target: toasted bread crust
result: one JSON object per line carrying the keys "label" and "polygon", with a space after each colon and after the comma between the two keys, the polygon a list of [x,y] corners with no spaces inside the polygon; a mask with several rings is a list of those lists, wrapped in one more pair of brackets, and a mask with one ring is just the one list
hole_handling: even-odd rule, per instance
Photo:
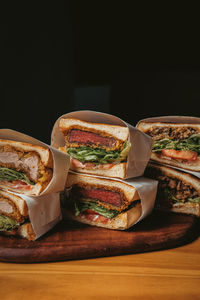
{"label": "toasted bread crust", "polygon": [[146,133],[146,132],[154,126],[159,127],[175,128],[180,127],[191,127],[200,132],[200,124],[188,123],[187,124],[179,123],[160,122],[154,122],[142,121],[138,123],[137,128],[142,131]]}

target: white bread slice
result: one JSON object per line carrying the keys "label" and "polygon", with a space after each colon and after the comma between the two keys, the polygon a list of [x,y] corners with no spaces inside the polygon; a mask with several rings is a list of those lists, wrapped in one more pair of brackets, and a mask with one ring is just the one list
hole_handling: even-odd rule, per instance
{"label": "white bread slice", "polygon": [[190,161],[174,159],[170,159],[166,157],[165,156],[158,153],[152,152],[151,153],[151,159],[157,162],[170,165],[176,167],[177,167],[188,170],[195,171],[199,172],[200,170],[200,157],[196,157],[198,158],[194,161]]}
{"label": "white bread slice", "polygon": [[69,172],[68,175],[66,186],[68,188],[75,184],[82,184],[80,183],[90,186],[101,187],[106,188],[106,187],[114,190],[114,188],[118,189],[123,192],[129,203],[139,199],[139,195],[136,189],[136,188],[129,184],[118,180],[109,179],[105,179],[100,177],[89,176],[82,174]]}
{"label": "white bread slice", "polygon": [[92,221],[85,218],[84,215],[75,216],[69,211],[65,210],[65,214],[67,218],[83,223],[95,226],[111,229],[120,230],[125,230],[129,228],[133,225],[134,225],[141,215],[142,210],[141,203],[139,203],[134,207],[125,212],[121,213],[114,218],[110,219],[109,218],[107,223],[99,221]]}
{"label": "white bread slice", "polygon": [[15,148],[23,152],[29,152],[33,151],[37,153],[40,156],[41,160],[41,161],[46,167],[53,168],[53,160],[51,151],[47,148],[40,146],[27,143],[10,140],[8,140],[0,139],[0,147],[3,146],[10,146]]}
{"label": "white bread slice", "polygon": [[159,127],[176,128],[180,128],[178,127],[185,128],[183,127],[189,128],[187,127],[193,128],[199,132],[200,132],[200,124],[187,123],[187,124],[180,123],[176,123],[160,122],[152,122],[142,121],[138,123],[137,128],[143,132],[145,133],[150,129],[155,126],[155,127]]}
{"label": "white bread slice", "polygon": [[3,214],[9,217],[14,218],[17,222],[21,222],[23,220],[28,217],[28,207],[25,200],[19,196],[8,192],[6,191],[0,190],[0,214]]}
{"label": "white bread slice", "polygon": [[89,174],[101,176],[125,179],[126,177],[126,173],[127,163],[125,162],[123,163],[113,164],[113,166],[111,168],[107,169],[100,169],[102,168],[97,169],[93,168],[95,169],[78,168],[76,167],[72,164],[70,164],[70,170],[85,174]]}
{"label": "white bread slice", "polygon": [[31,241],[35,240],[35,238],[36,236],[32,226],[31,223],[26,223],[22,225],[18,228],[17,233],[17,235],[23,238],[25,238]]}
{"label": "white bread slice", "polygon": [[30,190],[26,190],[18,188],[14,188],[9,186],[4,183],[5,184],[1,184],[1,180],[0,183],[0,189],[3,189],[8,191],[15,192],[21,194],[25,194],[31,196],[36,196],[40,195],[41,192],[45,189],[49,182],[48,180],[48,182],[40,183],[36,183],[35,185],[31,185],[31,186]]}
{"label": "white bread slice", "polygon": [[86,130],[89,130],[98,131],[96,132],[105,136],[111,136],[115,138],[123,141],[127,140],[129,135],[129,131],[128,127],[123,126],[106,124],[100,123],[93,123],[76,119],[68,118],[61,118],[59,124],[59,126],[61,131],[65,131],[70,128],[76,126],[77,126]]}
{"label": "white bread slice", "polygon": [[164,211],[168,211],[176,213],[180,213],[194,215],[198,217],[200,217],[200,204],[198,203],[184,203],[182,204],[180,203],[170,208],[166,208],[161,206],[159,206],[159,210]]}

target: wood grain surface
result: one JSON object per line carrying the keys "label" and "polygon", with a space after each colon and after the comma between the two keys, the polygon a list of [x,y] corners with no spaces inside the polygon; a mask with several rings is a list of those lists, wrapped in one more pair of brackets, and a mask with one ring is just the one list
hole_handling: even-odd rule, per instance
{"label": "wood grain surface", "polygon": [[194,300],[199,299],[200,291],[200,237],[194,241],[188,244],[183,246],[165,250],[149,252],[118,256],[106,257],[92,259],[76,260],[58,262],[29,264],[7,263],[0,262],[0,280],[1,284],[0,293],[0,299],[7,300],[33,300],[37,299],[44,300],[70,299],[103,300],[113,299],[119,300],[123,299],[150,300]]}
{"label": "wood grain surface", "polygon": [[90,258],[110,256],[144,252],[175,247],[188,243],[195,239],[198,234],[198,223],[197,218],[188,215],[170,214],[156,211],[147,218],[127,231],[119,231],[100,228],[74,222],[69,222],[63,221],[47,234],[36,241],[32,242],[20,238],[3,236],[0,237],[0,261],[9,262],[21,262],[25,263],[36,262],[43,262]]}

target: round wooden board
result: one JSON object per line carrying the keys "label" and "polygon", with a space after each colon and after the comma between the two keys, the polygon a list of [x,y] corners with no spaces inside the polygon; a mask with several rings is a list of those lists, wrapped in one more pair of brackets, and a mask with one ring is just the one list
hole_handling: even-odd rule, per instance
{"label": "round wooden board", "polygon": [[179,214],[154,211],[151,215],[130,229],[125,231],[119,231],[106,229],[73,222],[62,221],[48,233],[34,242],[19,238],[4,236],[0,236],[0,261],[5,262],[31,263],[36,262],[44,262],[91,258],[119,255],[137,253],[158,250],[166,249],[183,245],[192,241],[198,236],[199,222],[196,217],[189,215],[183,215]]}

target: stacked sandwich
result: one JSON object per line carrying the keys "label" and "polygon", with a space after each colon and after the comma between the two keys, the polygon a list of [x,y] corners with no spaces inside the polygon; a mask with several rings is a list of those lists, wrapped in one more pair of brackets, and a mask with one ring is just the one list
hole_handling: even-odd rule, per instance
{"label": "stacked sandwich", "polygon": [[[99,115],[95,111],[95,116],[98,121],[89,122],[84,113],[79,112],[78,114],[65,115],[58,119],[56,124],[52,133],[52,145],[69,154],[71,159],[70,164],[70,171],[67,178],[65,199],[63,203],[64,209],[64,215],[74,220],[87,224],[114,229],[126,229],[133,225],[140,217],[142,213],[142,209],[140,196],[135,186],[126,180],[128,171],[128,157],[131,152],[130,131],[127,125],[119,125],[100,122]],[[147,136],[143,134],[145,140],[148,146],[146,148],[146,156],[141,163],[141,167],[134,170],[137,177],[142,174],[148,161],[150,154],[151,139]],[[153,207],[155,198],[152,197],[150,211]],[[88,115],[94,117],[91,111]],[[138,151],[138,157],[142,153]],[[58,137],[61,132],[60,141]],[[154,190],[152,196],[156,189],[153,185]],[[145,147],[141,147],[143,152]],[[130,166],[133,168],[134,163]]]}
{"label": "stacked sandwich", "polygon": [[[38,236],[43,234],[55,224],[60,218],[59,207],[58,207],[60,199],[51,193],[48,194],[48,198],[41,195],[49,185],[52,180],[54,167],[53,162],[53,152],[47,147],[40,145],[19,141],[13,140],[6,138],[1,138],[0,141],[0,233],[2,234],[18,236],[31,240],[35,240]],[[23,140],[25,135],[9,130],[0,130],[0,137],[8,136],[12,137],[14,136],[19,137]],[[46,221],[42,220],[42,226],[36,222],[43,217]],[[52,222],[51,225],[47,224],[48,220]],[[36,216],[31,220],[31,215]],[[50,219],[48,214],[51,211]],[[52,210],[56,211],[52,214]],[[37,231],[34,230],[37,226]],[[36,225],[34,229],[34,224]]]}
{"label": "stacked sandwich", "polygon": [[200,119],[191,117],[161,117],[159,118],[150,118],[142,120],[137,125],[138,129],[152,137],[154,141],[152,148],[151,161],[148,165],[145,174],[149,177],[159,181],[158,188],[158,192],[156,202],[156,206],[158,209],[180,213],[192,214],[200,217]]}

